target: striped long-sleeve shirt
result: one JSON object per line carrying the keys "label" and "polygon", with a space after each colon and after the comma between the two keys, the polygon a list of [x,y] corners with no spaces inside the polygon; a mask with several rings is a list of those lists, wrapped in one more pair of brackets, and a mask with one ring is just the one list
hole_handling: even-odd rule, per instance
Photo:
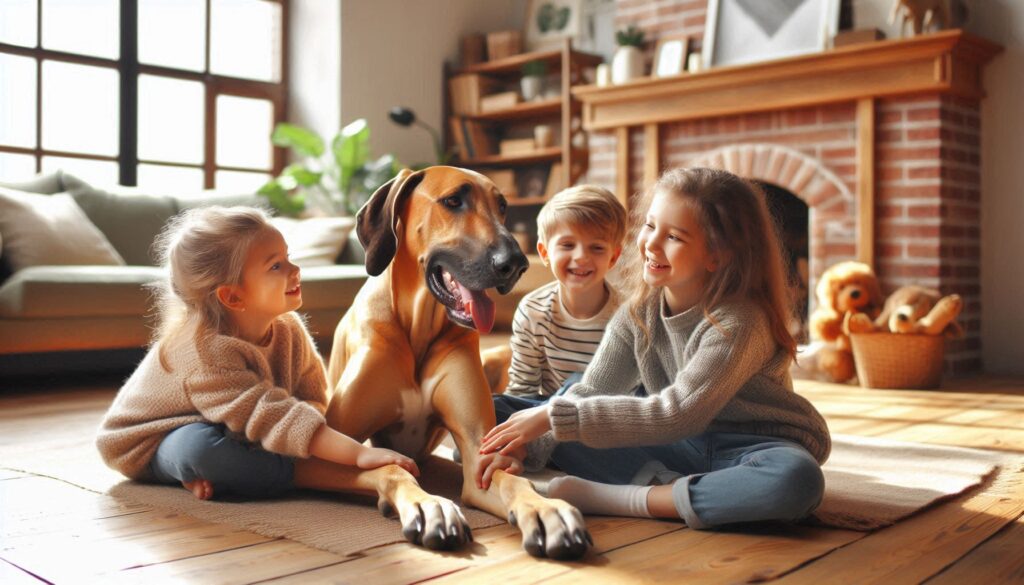
{"label": "striped long-sleeve shirt", "polygon": [[509,383],[505,393],[512,395],[540,394],[548,397],[556,393],[570,374],[584,371],[599,346],[607,324],[619,305],[619,295],[609,286],[609,297],[604,307],[594,316],[588,319],[577,319],[566,310],[562,302],[559,283],[555,281],[532,292],[523,298],[518,307],[513,322],[513,333],[511,339],[512,359],[509,371]]}

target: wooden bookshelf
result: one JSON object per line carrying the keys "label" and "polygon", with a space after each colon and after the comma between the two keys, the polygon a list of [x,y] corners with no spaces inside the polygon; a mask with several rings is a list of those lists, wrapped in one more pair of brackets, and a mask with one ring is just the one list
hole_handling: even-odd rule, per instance
{"label": "wooden bookshelf", "polygon": [[542,61],[552,65],[558,65],[562,60],[564,55],[568,55],[571,62],[577,65],[592,67],[604,62],[601,56],[563,48],[551,50],[524,53],[497,60],[488,61],[459,69],[453,72],[454,75],[467,74],[473,74],[519,76],[521,67],[527,62],[536,61]]}
{"label": "wooden bookshelf", "polygon": [[462,165],[471,167],[478,166],[486,166],[490,167],[499,166],[518,166],[549,162],[557,162],[562,156],[562,148],[556,146],[516,155],[494,155],[459,161]]}
{"label": "wooden bookshelf", "polygon": [[560,115],[562,106],[562,101],[560,97],[545,100],[519,103],[514,107],[471,115],[466,117],[473,120],[488,122],[500,122],[520,120],[531,121],[546,117],[556,117]]}

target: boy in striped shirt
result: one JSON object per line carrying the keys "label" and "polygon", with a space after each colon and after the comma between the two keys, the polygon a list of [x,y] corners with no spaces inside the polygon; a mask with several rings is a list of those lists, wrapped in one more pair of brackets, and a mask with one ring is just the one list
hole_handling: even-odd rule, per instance
{"label": "boy in striped shirt", "polygon": [[620,257],[626,229],[626,210],[608,190],[593,185],[581,185],[561,191],[545,204],[538,216],[538,252],[545,265],[551,269],[556,280],[530,293],[522,299],[515,314],[511,342],[512,356],[506,393],[493,396],[498,424],[507,420],[514,412],[546,403],[554,395],[559,394],[579,380],[599,345],[606,325],[620,304],[620,297],[604,278]]}

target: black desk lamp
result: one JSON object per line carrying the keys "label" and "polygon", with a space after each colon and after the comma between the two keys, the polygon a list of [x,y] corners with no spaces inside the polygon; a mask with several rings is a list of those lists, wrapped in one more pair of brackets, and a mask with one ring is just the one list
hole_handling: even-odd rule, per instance
{"label": "black desk lamp", "polygon": [[408,127],[414,124],[426,130],[431,135],[434,145],[435,152],[438,164],[446,164],[449,159],[449,155],[444,149],[439,132],[431,126],[418,119],[415,114],[411,109],[405,107],[395,106],[389,112],[389,118],[395,123],[404,127]]}

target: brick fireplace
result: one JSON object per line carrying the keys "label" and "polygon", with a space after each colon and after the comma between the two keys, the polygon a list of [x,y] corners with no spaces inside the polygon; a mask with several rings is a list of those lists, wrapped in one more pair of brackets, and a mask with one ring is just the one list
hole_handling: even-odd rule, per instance
{"label": "brick fireplace", "polygon": [[[873,264],[886,293],[905,284],[919,284],[962,295],[966,301],[961,321],[967,335],[947,344],[946,369],[951,373],[975,372],[981,369],[980,316],[980,131],[981,69],[999,48],[954,30],[924,38],[890,41],[754,66],[729,67],[671,79],[645,80],[610,88],[583,87],[574,94],[583,102],[584,126],[591,130],[588,181],[604,185],[625,198],[649,186],[662,170],[682,166],[712,166],[787,190],[807,204],[810,287],[827,267],[839,261],[857,259]],[[703,29],[702,2],[678,3],[688,10],[646,12],[635,20],[637,2],[618,2],[620,25],[641,22],[650,36]]]}

